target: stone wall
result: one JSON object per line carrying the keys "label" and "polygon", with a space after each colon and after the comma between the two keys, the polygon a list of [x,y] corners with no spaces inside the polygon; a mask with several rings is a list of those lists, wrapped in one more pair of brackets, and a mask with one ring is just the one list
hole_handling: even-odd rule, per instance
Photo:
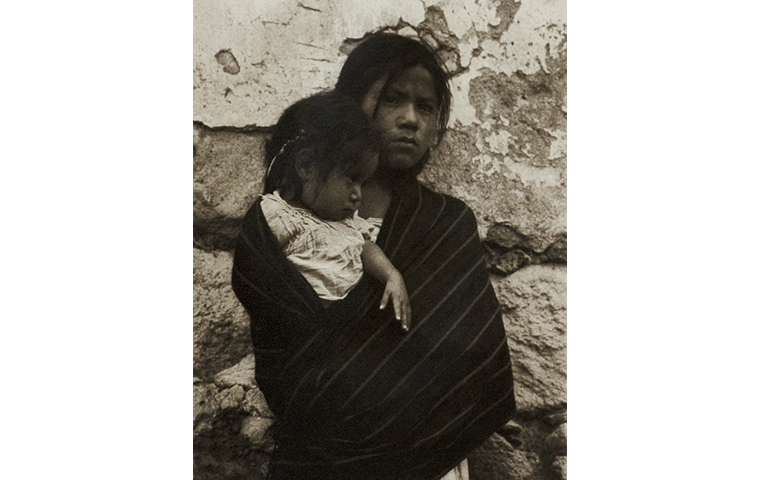
{"label": "stone wall", "polygon": [[431,0],[390,0],[376,3],[357,0],[313,0],[245,3],[237,0],[194,0],[194,100],[194,467],[196,479],[263,479],[271,442],[265,434],[272,417],[253,379],[255,362],[250,344],[247,315],[234,296],[229,283],[232,253],[239,223],[263,185],[262,146],[281,111],[293,101],[333,85],[345,57],[366,33],[384,30],[423,38],[437,48],[452,75],[453,107],[449,130],[420,179],[434,189],[464,199],[475,211],[488,256],[489,269],[502,306],[513,359],[518,407],[517,417],[470,456],[470,475],[473,480],[510,479],[538,480],[566,478],[566,10],[565,0]]}

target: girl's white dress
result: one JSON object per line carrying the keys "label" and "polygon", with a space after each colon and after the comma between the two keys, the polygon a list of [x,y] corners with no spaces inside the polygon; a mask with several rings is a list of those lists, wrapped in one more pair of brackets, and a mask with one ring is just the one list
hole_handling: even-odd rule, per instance
{"label": "girl's white dress", "polygon": [[261,208],[269,226],[287,257],[303,275],[321,299],[329,302],[343,299],[358,283],[363,273],[361,255],[365,240],[376,241],[382,219],[363,219],[356,214],[352,217],[339,221],[324,220],[309,210],[292,206],[282,199],[278,192],[262,195]]}

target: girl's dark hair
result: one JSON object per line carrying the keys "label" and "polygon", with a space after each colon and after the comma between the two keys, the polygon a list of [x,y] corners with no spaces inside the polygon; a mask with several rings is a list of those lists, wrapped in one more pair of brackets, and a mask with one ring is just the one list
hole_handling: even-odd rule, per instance
{"label": "girl's dark hair", "polygon": [[[382,90],[381,97],[389,83],[393,80],[394,76],[411,67],[419,65],[429,72],[432,77],[439,109],[438,130],[439,141],[445,131],[450,113],[451,93],[444,64],[436,52],[424,41],[388,33],[377,33],[369,36],[349,54],[341,71],[334,90],[350,97],[360,104],[372,85],[385,74],[390,75]],[[428,153],[410,173],[417,175],[427,161]]]}
{"label": "girl's dark hair", "polygon": [[331,92],[324,92],[299,100],[286,109],[274,127],[272,137],[265,145],[265,164],[268,168],[264,189],[264,193],[271,193],[280,188],[292,193],[297,199],[301,195],[303,186],[297,168],[309,169],[315,168],[323,180],[335,168],[351,172],[360,168],[382,149],[380,135],[356,102],[346,96]]}

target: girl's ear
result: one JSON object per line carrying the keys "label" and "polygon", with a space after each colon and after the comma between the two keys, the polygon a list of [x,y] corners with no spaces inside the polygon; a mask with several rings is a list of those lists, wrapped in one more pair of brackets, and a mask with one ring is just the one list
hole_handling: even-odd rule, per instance
{"label": "girl's ear", "polygon": [[296,171],[302,183],[305,184],[312,180],[315,174],[315,170],[308,160],[310,156],[306,149],[302,149],[296,154],[295,163]]}

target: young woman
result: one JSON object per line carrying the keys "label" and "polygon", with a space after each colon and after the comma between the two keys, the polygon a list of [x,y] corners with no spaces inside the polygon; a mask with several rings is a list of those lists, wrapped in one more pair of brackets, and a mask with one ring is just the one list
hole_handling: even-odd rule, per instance
{"label": "young woman", "polygon": [[[451,99],[446,76],[437,55],[423,43],[395,35],[382,34],[369,37],[348,56],[335,90],[354,99],[370,117],[382,135],[383,150],[375,175],[364,185],[359,215],[383,219],[376,243],[402,275],[408,291],[412,315],[408,333],[399,328],[391,312],[376,309],[385,287],[367,276],[342,300],[324,308],[308,283],[286,263],[257,204],[245,217],[233,267],[233,288],[250,315],[256,363],[256,379],[278,421],[271,431],[277,445],[270,466],[271,479],[439,479],[466,459],[467,454],[511,418],[515,410],[511,364],[499,306],[486,271],[474,213],[461,201],[425,188],[415,179],[446,127]],[[277,150],[288,138],[273,139],[272,149]]]}

